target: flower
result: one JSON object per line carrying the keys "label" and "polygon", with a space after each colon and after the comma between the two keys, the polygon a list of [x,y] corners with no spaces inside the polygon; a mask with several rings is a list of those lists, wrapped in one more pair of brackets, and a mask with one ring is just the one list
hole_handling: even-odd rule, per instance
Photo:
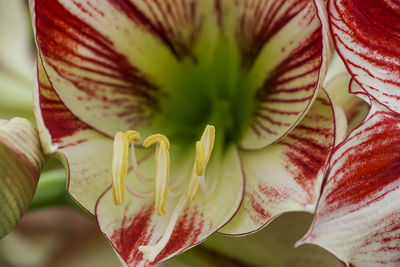
{"label": "flower", "polygon": [[33,197],[38,181],[41,170],[45,162],[45,157],[41,149],[38,135],[36,131],[27,119],[18,118],[14,118],[10,120],[0,120],[0,194],[2,197],[2,201],[0,205],[0,213],[1,217],[0,224],[0,238],[8,234],[28,207]]}
{"label": "flower", "polygon": [[[96,215],[100,228],[126,263],[131,266],[152,265],[167,259],[199,243],[216,231],[229,235],[242,235],[257,231],[278,215],[288,211],[313,211],[317,202],[327,163],[335,142],[335,118],[335,112],[327,94],[321,87],[330,58],[331,46],[324,0],[260,1],[205,1],[193,0],[171,1],[130,1],[126,0],[86,1],[37,0],[29,2],[39,51],[35,100],[37,121],[44,149],[59,156],[68,170],[68,192],[90,212]],[[132,163],[128,162],[130,145]]]}
{"label": "flower", "polygon": [[400,12],[398,1],[386,0],[371,1],[343,0],[329,0],[328,5],[332,31],[337,49],[352,77],[349,90],[370,104],[370,111],[360,126],[354,129],[346,140],[336,148],[330,163],[330,172],[324,187],[313,224],[309,232],[298,244],[308,243],[316,244],[330,251],[348,266],[398,266],[400,249],[400,212],[399,208],[400,164],[399,144],[400,128],[399,104],[400,74],[400,38],[399,34]]}

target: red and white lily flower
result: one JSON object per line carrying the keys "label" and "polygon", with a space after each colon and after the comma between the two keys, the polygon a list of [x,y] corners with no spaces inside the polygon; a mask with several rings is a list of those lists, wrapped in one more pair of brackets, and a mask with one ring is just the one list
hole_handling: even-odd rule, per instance
{"label": "red and white lily flower", "polygon": [[400,185],[400,107],[399,103],[400,89],[400,2],[395,0],[329,0],[328,4],[330,21],[336,47],[352,77],[349,90],[361,97],[371,105],[369,113],[361,125],[355,129],[343,143],[338,146],[332,157],[329,175],[317,208],[315,220],[309,232],[300,242],[316,244],[328,250],[349,266],[399,266],[400,258],[400,211],[399,207]]}
{"label": "red and white lily flower", "polygon": [[31,0],[30,5],[39,55],[37,67],[36,114],[43,146],[47,153],[56,152],[68,170],[68,189],[73,198],[90,212],[96,215],[100,228],[128,266],[149,266],[165,260],[199,243],[216,231],[230,235],[243,235],[259,230],[278,215],[290,211],[314,211],[329,158],[335,144],[335,110],[326,92],[321,89],[332,49],[324,0],[257,1],[187,0],[156,1],[100,0],[71,1],[67,0]]}

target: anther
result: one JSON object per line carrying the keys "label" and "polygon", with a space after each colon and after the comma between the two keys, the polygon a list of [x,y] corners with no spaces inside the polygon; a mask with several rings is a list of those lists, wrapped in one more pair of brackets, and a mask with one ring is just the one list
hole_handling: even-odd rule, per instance
{"label": "anther", "polygon": [[124,203],[125,199],[125,194],[124,196],[125,189],[125,185],[124,181],[127,175],[127,169],[128,161],[127,163],[128,155],[128,142],[127,137],[123,132],[119,132],[115,135],[114,142],[113,150],[112,169],[112,173],[113,183],[112,188],[113,196],[113,200],[116,205],[120,205]]}
{"label": "anther", "polygon": [[132,130],[128,130],[125,134],[126,134],[128,141],[129,144],[133,142],[139,143],[141,139],[140,133],[139,133],[136,131]]}
{"label": "anther", "polygon": [[147,148],[154,144],[159,144],[163,143],[165,144],[167,149],[171,148],[170,147],[170,143],[167,137],[161,134],[153,134],[146,138],[144,142],[143,141],[143,145],[146,149]]}
{"label": "anther", "polygon": [[197,142],[196,143],[196,155],[195,162],[196,174],[199,176],[203,175],[205,171],[205,167],[206,161],[204,148],[201,142],[199,141]]}
{"label": "anther", "polygon": [[140,134],[137,132],[132,130],[125,133],[119,132],[115,135],[113,151],[112,168],[113,186],[112,184],[113,200],[116,205],[120,205],[124,203],[125,199],[125,180],[127,176],[128,166],[128,156],[129,144],[132,142],[140,142]]}
{"label": "anther", "polygon": [[205,170],[211,155],[215,140],[215,127],[211,125],[207,125],[200,140],[201,141],[196,142],[196,156],[194,165],[192,170],[190,179],[186,194],[188,200],[192,201],[194,200],[200,186],[201,186],[204,192],[206,192],[204,178]]}

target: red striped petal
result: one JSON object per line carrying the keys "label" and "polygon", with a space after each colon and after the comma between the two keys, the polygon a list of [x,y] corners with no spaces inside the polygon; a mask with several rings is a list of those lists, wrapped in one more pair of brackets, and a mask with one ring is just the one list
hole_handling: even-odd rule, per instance
{"label": "red striped petal", "polygon": [[[207,50],[208,45],[197,48],[197,39],[203,36],[203,29],[210,29],[205,17],[213,14],[214,6],[209,2],[191,1],[147,1],[109,0],[105,1],[93,0],[84,1],[38,0],[30,2],[36,38],[43,64],[50,81],[59,96],[71,112],[92,127],[112,137],[116,131],[145,127],[148,121],[159,107],[157,99],[160,93],[156,83],[164,84],[165,72],[185,57],[191,57],[195,62],[198,50]],[[213,37],[204,33],[206,37]]]}
{"label": "red striped petal", "polygon": [[238,1],[241,12],[237,20],[237,39],[242,53],[244,66],[249,66],[253,80],[259,84],[258,98],[259,106],[256,111],[254,121],[241,143],[242,147],[246,149],[259,149],[280,139],[294,128],[309,108],[316,95],[315,93],[321,85],[326,72],[331,50],[331,42],[327,26],[327,18],[324,1],[293,0],[289,1]]}
{"label": "red striped petal", "polygon": [[[167,245],[158,255],[153,262],[147,261],[139,250],[139,246],[156,244],[163,234],[173,210],[178,201],[178,197],[168,197],[165,216],[159,216],[155,213],[153,199],[140,199],[127,194],[126,202],[120,206],[114,206],[111,190],[107,190],[99,200],[96,209],[96,215],[101,230],[107,237],[121,257],[129,266],[152,266],[178,254],[201,242],[228,222],[237,211],[242,200],[244,183],[238,152],[234,149],[230,149],[226,154],[220,165],[212,160],[208,169],[218,170],[219,175],[206,175],[206,180],[212,184],[207,196],[199,194],[193,202],[188,202],[179,216]],[[184,170],[188,168],[187,179],[189,179],[190,169],[180,161],[175,168]],[[127,180],[134,187],[141,186],[131,175]],[[184,158],[190,166],[193,161]],[[172,169],[170,175],[176,174],[176,170]]]}
{"label": "red striped petal", "polygon": [[397,0],[329,0],[329,12],[332,31],[337,49],[353,77],[366,93],[377,99],[380,103],[397,112],[400,111],[398,103],[400,95],[400,6]]}
{"label": "red striped petal", "polygon": [[66,167],[68,181],[67,188],[72,197],[83,207],[90,212],[94,213],[95,204],[97,200],[104,191],[111,183],[111,168],[113,140],[99,133],[72,114],[60,99],[51,85],[42,66],[39,57],[37,68],[37,82],[34,94],[35,113],[43,147],[46,153],[54,153],[56,150]]}
{"label": "red striped petal", "polygon": [[319,196],[323,177],[327,168],[327,163],[333,149],[335,140],[335,129],[334,112],[326,92],[322,91],[317,98],[310,110],[297,127],[288,135],[278,143],[258,151],[241,152],[246,182],[246,191],[242,206],[238,213],[230,223],[220,231],[226,234],[239,235],[251,233],[260,229],[277,216],[285,212],[294,211],[313,211]]}
{"label": "red striped petal", "polygon": [[316,244],[327,249],[348,265],[355,266],[398,266],[400,251],[400,216],[398,200],[400,195],[399,189],[400,185],[400,116],[377,102],[373,102],[370,112],[363,124],[353,131],[345,142],[337,148],[331,160],[331,170],[318,205],[316,216],[312,227],[308,234],[298,244],[310,243]]}

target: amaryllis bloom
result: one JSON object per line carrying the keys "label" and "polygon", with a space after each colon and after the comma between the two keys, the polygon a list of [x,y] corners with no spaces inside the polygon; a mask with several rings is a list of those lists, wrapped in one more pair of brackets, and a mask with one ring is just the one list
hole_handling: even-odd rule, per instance
{"label": "amaryllis bloom", "polygon": [[0,204],[0,237],[4,236],[10,232],[28,207],[34,195],[40,174],[45,162],[45,157],[42,151],[37,131],[26,119],[18,118],[14,118],[10,120],[0,120],[0,195],[2,200]]}
{"label": "amaryllis bloom", "polygon": [[90,212],[96,215],[100,227],[121,257],[130,266],[152,265],[167,259],[199,243],[216,231],[229,235],[243,235],[257,231],[278,215],[288,211],[314,211],[329,158],[335,141],[335,112],[326,92],[321,89],[331,52],[331,46],[324,0],[233,1],[211,0],[132,1],[126,0],[95,1],[31,0],[30,5],[39,53],[37,71],[36,114],[43,145],[47,153],[55,152],[63,161],[68,172],[68,189],[73,198]]}
{"label": "amaryllis bloom", "polygon": [[338,146],[332,157],[329,175],[318,205],[316,216],[310,231],[300,243],[313,243],[327,249],[349,266],[400,266],[400,206],[399,202],[400,190],[400,100],[400,5],[398,0],[329,0],[328,4],[332,31],[337,49],[352,77],[349,90],[362,98],[371,105],[368,115],[361,125],[355,129],[343,143]]}

